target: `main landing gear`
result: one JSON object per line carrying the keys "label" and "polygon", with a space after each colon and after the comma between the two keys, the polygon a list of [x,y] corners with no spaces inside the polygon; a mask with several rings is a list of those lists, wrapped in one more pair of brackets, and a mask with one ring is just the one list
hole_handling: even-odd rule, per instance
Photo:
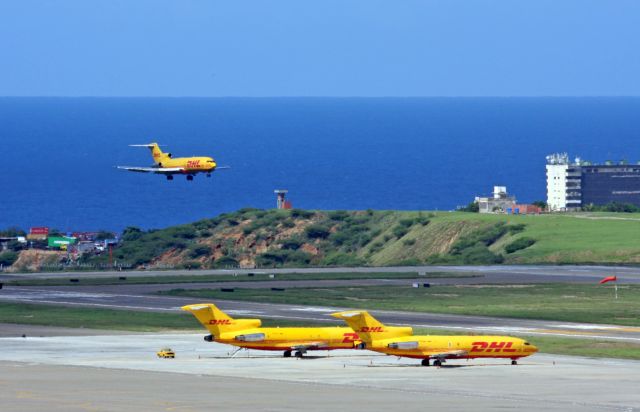
{"label": "main landing gear", "polygon": [[[287,350],[283,352],[283,357],[288,358],[292,356],[292,351],[291,350]],[[302,358],[304,353],[305,352],[300,351],[296,351],[293,354],[296,358]]]}
{"label": "main landing gear", "polygon": [[168,175],[166,176],[167,180],[172,181],[174,179],[173,175]]}
{"label": "main landing gear", "polygon": [[515,365],[519,364],[516,362],[518,361],[514,359],[511,361],[511,365]]}
{"label": "main landing gear", "polygon": [[193,175],[187,175],[187,181],[193,181],[194,177]]}
{"label": "main landing gear", "polygon": [[[445,360],[435,359],[434,358],[433,365],[433,366],[440,367],[444,361]],[[428,358],[421,360],[421,365],[424,366],[430,366],[430,359]]]}

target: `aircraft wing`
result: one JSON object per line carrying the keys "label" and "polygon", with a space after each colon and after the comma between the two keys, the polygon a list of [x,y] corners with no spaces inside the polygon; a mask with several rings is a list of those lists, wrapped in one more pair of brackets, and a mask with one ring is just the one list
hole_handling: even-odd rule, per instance
{"label": "aircraft wing", "polygon": [[437,358],[458,357],[463,357],[467,355],[469,351],[461,350],[453,350],[455,351],[435,352],[422,352],[424,353],[430,357]]}
{"label": "aircraft wing", "polygon": [[176,167],[172,168],[148,167],[139,167],[121,166],[117,166],[118,170],[119,169],[135,172],[145,173],[168,174],[181,173],[185,169]]}
{"label": "aircraft wing", "polygon": [[320,349],[325,348],[329,346],[329,342],[324,342],[318,341],[320,342],[308,342],[296,344],[295,343],[290,346],[294,350],[304,351],[314,349]]}

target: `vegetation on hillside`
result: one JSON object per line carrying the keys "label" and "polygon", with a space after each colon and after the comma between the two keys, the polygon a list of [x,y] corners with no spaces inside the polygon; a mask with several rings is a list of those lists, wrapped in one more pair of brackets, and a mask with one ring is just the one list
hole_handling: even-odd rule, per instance
{"label": "vegetation on hillside", "polygon": [[[246,208],[213,218],[159,230],[143,230],[130,226],[123,231],[121,244],[113,250],[113,265],[128,268],[231,268],[238,267],[379,266],[435,264],[566,263],[596,263],[627,264],[640,263],[640,214],[626,214],[622,217],[611,213],[588,213],[533,215],[511,215],[456,212],[344,211],[271,210]],[[109,255],[84,256],[78,267],[87,270],[110,267]],[[43,262],[43,253],[30,257],[27,251],[21,251],[13,269],[33,268],[33,259]],[[6,252],[0,258],[5,263],[15,260],[13,254]]]}

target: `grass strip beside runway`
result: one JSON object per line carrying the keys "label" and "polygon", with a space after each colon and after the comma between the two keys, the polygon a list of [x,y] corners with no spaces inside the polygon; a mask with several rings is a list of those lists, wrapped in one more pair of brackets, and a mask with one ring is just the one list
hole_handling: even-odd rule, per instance
{"label": "grass strip beside runway", "polygon": [[[189,313],[163,313],[126,311],[105,309],[83,308],[33,304],[0,303],[0,323],[5,323],[113,330],[140,332],[150,332],[183,331],[207,333]],[[640,345],[631,343],[588,339],[541,336],[522,336],[538,346],[541,352],[565,355],[633,359],[640,359]],[[307,326],[338,325],[335,323],[316,323],[295,321],[263,319],[263,326]],[[458,331],[435,329],[416,328],[413,333],[438,335],[449,334],[465,334]]]}
{"label": "grass strip beside runway", "polygon": [[223,292],[218,289],[202,289],[192,290],[176,289],[158,293],[176,296],[191,296],[197,299],[219,300],[224,299],[271,303],[314,305],[353,308],[409,311],[517,318],[636,326],[640,326],[640,285],[619,285],[618,290],[619,299],[615,300],[613,286],[607,285],[551,284],[507,285],[467,285],[422,287],[386,286],[316,288],[298,288],[281,291],[236,288],[234,292]]}

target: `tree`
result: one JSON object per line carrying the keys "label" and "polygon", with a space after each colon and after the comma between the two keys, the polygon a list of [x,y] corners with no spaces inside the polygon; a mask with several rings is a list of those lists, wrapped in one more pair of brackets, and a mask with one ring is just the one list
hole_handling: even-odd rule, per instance
{"label": "tree", "polygon": [[479,206],[478,202],[473,201],[466,206],[458,208],[457,211],[462,212],[467,212],[478,213],[479,211]]}

